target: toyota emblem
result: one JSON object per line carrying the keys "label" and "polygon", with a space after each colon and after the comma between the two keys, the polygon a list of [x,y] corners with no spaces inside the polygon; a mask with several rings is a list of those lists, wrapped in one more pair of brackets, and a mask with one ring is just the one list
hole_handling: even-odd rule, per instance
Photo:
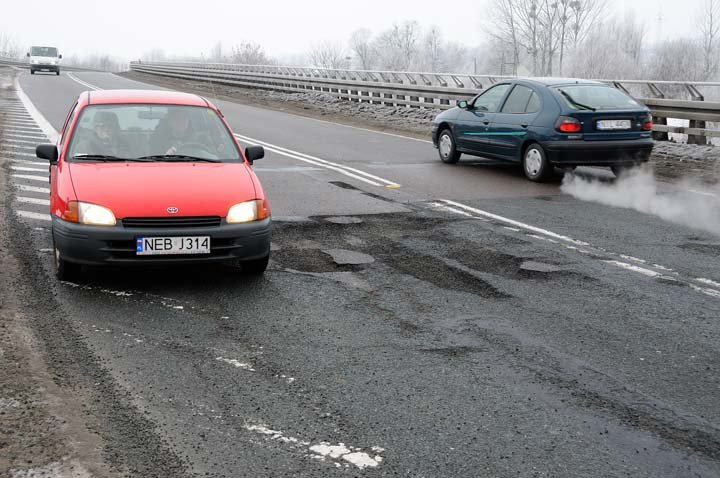
{"label": "toyota emblem", "polygon": [[168,213],[173,215],[178,213],[179,211],[180,210],[176,207],[168,207],[167,210]]}

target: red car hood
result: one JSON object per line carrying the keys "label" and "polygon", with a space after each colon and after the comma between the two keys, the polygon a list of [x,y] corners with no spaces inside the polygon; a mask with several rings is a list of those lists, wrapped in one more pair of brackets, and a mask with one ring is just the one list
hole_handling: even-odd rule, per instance
{"label": "red car hood", "polygon": [[246,165],[242,163],[68,163],[74,189],[79,201],[97,204],[110,208],[118,219],[129,217],[171,217],[167,210],[170,206],[178,210],[177,216],[226,216],[230,206],[245,201],[257,199],[254,185]]}

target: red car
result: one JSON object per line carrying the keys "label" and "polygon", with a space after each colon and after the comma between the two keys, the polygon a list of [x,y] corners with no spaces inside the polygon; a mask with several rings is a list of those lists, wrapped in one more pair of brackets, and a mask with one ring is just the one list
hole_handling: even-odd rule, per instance
{"label": "red car", "polygon": [[37,156],[50,162],[52,233],[57,278],[70,281],[79,275],[82,265],[161,265],[239,260],[246,273],[262,274],[267,266],[270,252],[271,226],[270,208],[262,187],[250,165],[265,155],[262,147],[249,147],[243,152],[220,111],[206,99],[195,95],[164,91],[117,90],[83,92],[67,116],[58,145],[39,145],[36,151]]}

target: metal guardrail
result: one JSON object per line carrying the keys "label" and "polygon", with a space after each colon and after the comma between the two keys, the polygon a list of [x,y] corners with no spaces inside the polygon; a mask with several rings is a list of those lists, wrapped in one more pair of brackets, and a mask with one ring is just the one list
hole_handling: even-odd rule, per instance
{"label": "metal guardrail", "polygon": [[[418,107],[444,109],[451,108],[458,101],[473,96],[494,83],[512,77],[442,73],[402,72],[312,68],[264,65],[249,65],[222,63],[131,62],[130,67],[132,71],[174,78],[203,81],[236,86],[294,92],[319,92],[347,100],[392,106]],[[650,93],[645,97],[636,97],[651,109],[655,122],[654,133],[657,139],[667,139],[667,133],[689,134],[689,142],[705,143],[707,137],[720,137],[720,131],[706,128],[706,122],[720,122],[720,103],[707,102],[698,88],[720,87],[720,83],[634,80],[599,80],[625,91],[641,88]],[[668,118],[691,120],[688,127],[666,125]],[[666,91],[679,92],[691,100],[666,98]]]}

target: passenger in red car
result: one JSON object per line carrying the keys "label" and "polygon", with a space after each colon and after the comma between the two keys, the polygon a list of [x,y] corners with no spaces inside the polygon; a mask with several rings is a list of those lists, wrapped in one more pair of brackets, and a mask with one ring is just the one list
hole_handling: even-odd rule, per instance
{"label": "passenger in red car", "polygon": [[117,156],[121,149],[120,138],[119,140],[120,127],[117,115],[109,111],[98,111],[94,116],[92,124],[93,128],[82,139],[79,143],[76,152],[80,154],[100,155]]}

